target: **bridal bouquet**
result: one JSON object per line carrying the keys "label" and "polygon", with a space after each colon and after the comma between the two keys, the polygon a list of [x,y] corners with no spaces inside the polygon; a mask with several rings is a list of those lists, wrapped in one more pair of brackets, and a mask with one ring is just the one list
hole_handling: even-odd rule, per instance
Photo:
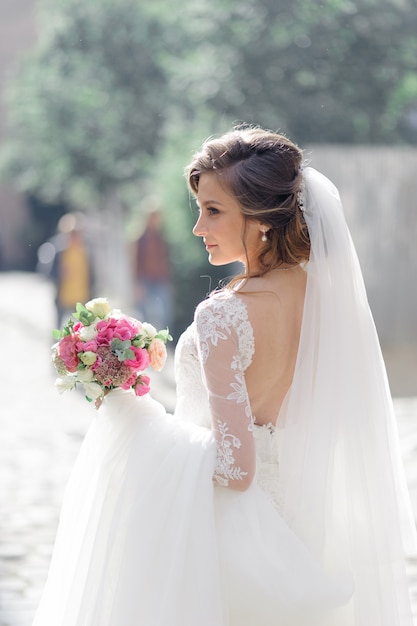
{"label": "bridal bouquet", "polygon": [[160,371],[164,366],[167,355],[165,343],[172,338],[167,330],[157,331],[150,323],[143,323],[116,310],[111,309],[106,298],[96,298],[84,304],[78,303],[75,311],[62,330],[53,330],[53,337],[59,341],[53,346],[53,363],[60,377],[55,384],[60,393],[73,389],[79,384],[83,385],[87,401],[96,401],[97,407],[108,391],[119,387],[126,390],[132,388],[139,397],[150,391],[150,377],[142,373],[150,366],[156,371]]}

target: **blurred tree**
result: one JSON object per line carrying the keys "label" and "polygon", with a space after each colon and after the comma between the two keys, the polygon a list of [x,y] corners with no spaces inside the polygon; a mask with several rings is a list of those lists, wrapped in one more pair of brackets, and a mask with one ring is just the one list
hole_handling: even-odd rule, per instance
{"label": "blurred tree", "polygon": [[327,0],[316,4],[308,0],[240,0],[187,0],[173,5],[167,0],[144,3],[133,0],[44,0],[44,18],[38,47],[23,66],[8,100],[13,123],[11,137],[3,153],[3,169],[24,190],[48,200],[87,206],[101,203],[104,198],[120,196],[143,176],[166,134],[166,119],[178,119],[187,134],[193,119],[199,128],[209,109],[216,114],[205,128],[218,132],[233,119],[282,128],[301,142],[417,142],[417,13],[416,0]]}
{"label": "blurred tree", "polygon": [[10,93],[9,102],[12,131],[3,159],[3,167],[21,189],[36,193],[48,201],[62,201],[85,206],[100,202],[110,194],[123,191],[124,186],[142,177],[162,138],[164,99],[162,95],[166,84],[165,74],[157,60],[161,25],[140,5],[127,0],[62,0],[58,3],[45,5],[39,45],[23,65]]}
{"label": "blurred tree", "polygon": [[[3,168],[20,188],[50,201],[89,206],[123,193],[143,176],[166,135],[166,120],[175,119],[187,134],[191,125],[218,132],[233,119],[280,127],[301,142],[417,142],[417,0],[328,0],[316,4],[308,0],[240,0],[187,0],[173,5],[167,0],[144,3],[133,0],[44,0],[44,18],[38,47],[23,66],[8,100],[13,123],[11,137],[3,153]],[[215,113],[207,126],[207,109]]]}
{"label": "blurred tree", "polygon": [[172,87],[188,93],[190,106],[207,105],[217,111],[219,119],[235,119],[283,129],[300,142],[335,142],[356,143],[417,142],[417,3],[413,0],[328,0],[314,4],[309,0],[243,0],[237,3],[232,0],[192,0],[176,18],[183,23],[190,43],[183,63],[171,62],[171,75],[176,76]]}

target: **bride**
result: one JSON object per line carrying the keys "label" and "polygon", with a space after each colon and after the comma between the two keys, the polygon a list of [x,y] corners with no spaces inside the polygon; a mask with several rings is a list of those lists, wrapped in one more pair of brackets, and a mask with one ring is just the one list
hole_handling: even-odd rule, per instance
{"label": "bride", "polygon": [[355,251],[345,222],[338,192],[329,180],[312,168],[302,166],[302,151],[284,136],[257,128],[239,128],[205,143],[187,169],[188,183],[200,209],[193,233],[202,238],[213,266],[241,261],[243,273],[197,306],[194,322],[180,338],[176,351],[177,406],[173,417],[149,396],[114,388],[105,398],[84,441],[67,488],[47,584],[33,626],[413,626],[405,570],[405,553],[415,549],[415,531],[399,454],[397,432],[385,370]]}

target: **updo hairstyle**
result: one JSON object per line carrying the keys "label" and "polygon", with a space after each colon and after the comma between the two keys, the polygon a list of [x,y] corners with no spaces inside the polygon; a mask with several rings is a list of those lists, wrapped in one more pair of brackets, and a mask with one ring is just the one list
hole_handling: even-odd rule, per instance
{"label": "updo hairstyle", "polygon": [[[268,228],[267,240],[263,245],[259,258],[259,276],[282,265],[296,265],[308,260],[310,251],[310,243],[308,231],[300,205],[299,194],[302,188],[303,177],[301,169],[302,151],[285,136],[256,127],[239,127],[218,138],[207,140],[186,169],[186,175],[190,191],[197,196],[200,176],[205,173],[215,173],[220,183],[231,192],[238,202],[246,220],[258,220]],[[245,233],[243,233],[243,242],[245,245]],[[246,277],[250,273],[247,266]]]}

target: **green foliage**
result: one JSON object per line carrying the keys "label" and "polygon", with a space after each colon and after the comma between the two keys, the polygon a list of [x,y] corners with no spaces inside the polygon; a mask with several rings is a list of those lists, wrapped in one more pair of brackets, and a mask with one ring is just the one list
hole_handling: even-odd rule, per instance
{"label": "green foliage", "polygon": [[135,353],[130,349],[131,344],[130,340],[123,341],[117,338],[114,338],[111,343],[111,350],[116,357],[117,355],[118,361],[122,362],[127,359],[135,359]]}
{"label": "green foliage", "polygon": [[[308,0],[241,0],[184,0],[176,5],[165,0],[143,3],[132,0],[44,0],[39,45],[24,65],[10,92],[9,109],[13,124],[11,137],[2,154],[2,170],[22,189],[50,201],[63,201],[79,207],[91,205],[113,192],[130,199],[138,182],[148,175],[163,143],[172,139],[175,126],[174,143],[178,145],[182,133],[184,145],[175,153],[172,168],[181,171],[180,157],[195,136],[197,145],[205,132],[222,132],[236,119],[282,129],[300,142],[417,142],[416,124],[417,10],[414,2],[387,0],[326,0],[315,4]],[[170,226],[176,231],[176,241],[181,241],[182,220],[174,219]],[[194,253],[192,243],[185,256]]]}
{"label": "green foliage", "polygon": [[155,338],[159,339],[165,343],[166,343],[173,340],[173,338],[170,334],[168,329],[162,329],[164,330],[160,330],[155,336]]}
{"label": "green foliage", "polygon": [[124,0],[91,0],[87,3],[77,0],[67,0],[58,7],[50,5],[45,16],[49,22],[32,57],[25,63],[10,95],[9,106],[13,123],[13,134],[3,158],[3,167],[22,189],[36,194],[50,201],[65,200],[71,204],[84,205],[94,203],[114,190],[123,190],[124,186],[143,177],[161,139],[164,102],[160,95],[166,81],[158,60],[160,25],[140,4]]}
{"label": "green foliage", "polygon": [[376,143],[417,141],[417,130],[410,113],[417,108],[416,98],[405,95],[401,88],[409,75],[417,75],[417,8],[414,1],[402,2],[391,0],[331,0],[315,3],[310,0],[243,0],[239,3],[221,0],[203,0],[180,7],[190,53],[186,56],[184,64],[169,69],[179,74],[175,81],[179,89],[187,91],[189,102],[198,107],[204,103],[217,112],[219,117],[256,123],[272,128],[281,128],[302,143],[313,142]]}
{"label": "green foliage", "polygon": [[73,317],[81,322],[85,326],[90,326],[96,320],[96,315],[91,311],[86,308],[83,304],[78,302],[76,305],[76,312],[73,313],[72,316]]}
{"label": "green foliage", "polygon": [[[52,330],[52,334],[53,338],[59,341],[61,339],[66,336],[68,336],[72,334],[73,333],[74,321],[70,318],[64,326],[62,330],[58,329],[54,329]],[[75,317],[75,314],[73,314],[73,317]]]}
{"label": "green foliage", "polygon": [[63,331],[62,331],[58,329],[53,329],[52,332],[52,337],[56,340],[58,341],[64,336]]}

